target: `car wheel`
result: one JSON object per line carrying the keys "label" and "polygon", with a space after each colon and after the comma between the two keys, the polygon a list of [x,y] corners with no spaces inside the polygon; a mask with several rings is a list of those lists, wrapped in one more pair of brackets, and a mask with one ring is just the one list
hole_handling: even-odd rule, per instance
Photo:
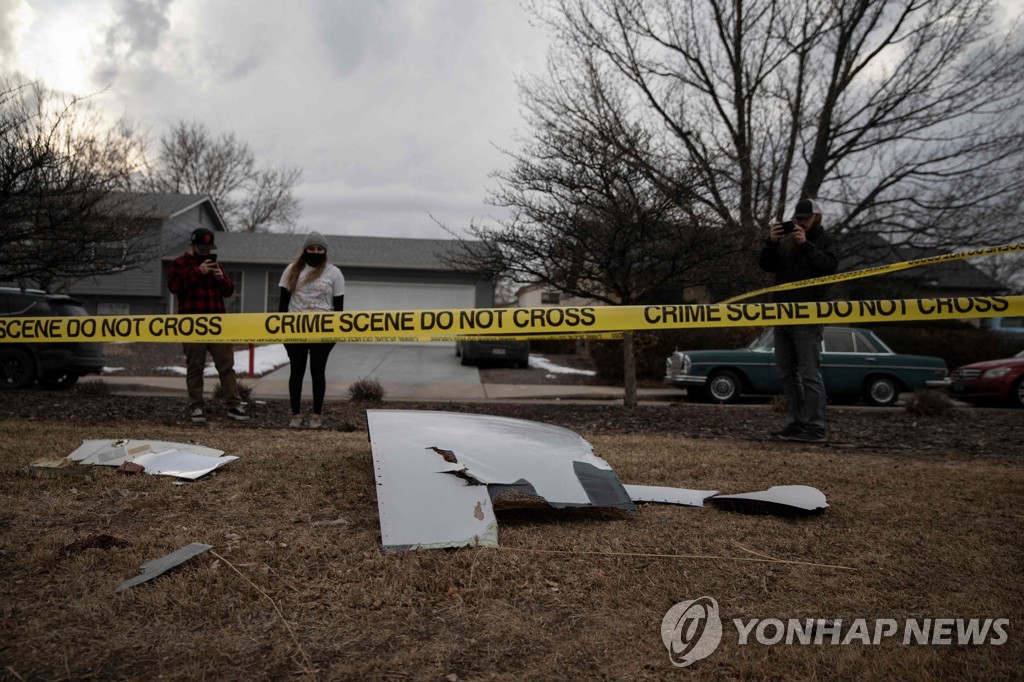
{"label": "car wheel", "polygon": [[1010,397],[1011,402],[1015,407],[1024,408],[1024,377],[1022,377],[1017,379],[1011,390]]}
{"label": "car wheel", "polygon": [[35,371],[34,362],[30,354],[24,350],[17,348],[0,348],[0,388],[7,389],[23,389],[31,385],[35,380]]}
{"label": "car wheel", "polygon": [[713,373],[709,378],[707,386],[707,392],[711,400],[716,402],[725,403],[735,402],[739,398],[741,384],[739,379],[735,373],[727,370],[721,370]]}
{"label": "car wheel", "polygon": [[39,379],[39,383],[44,389],[53,390],[64,390],[69,389],[78,382],[79,375],[72,373],[66,373]]}
{"label": "car wheel", "polygon": [[471,366],[475,363],[464,353],[462,353],[460,363],[464,366]]}
{"label": "car wheel", "polygon": [[897,383],[893,378],[881,375],[876,375],[868,378],[865,383],[864,398],[867,403],[874,406],[886,407],[894,405],[897,401],[899,396],[899,387]]}
{"label": "car wheel", "polygon": [[462,353],[461,346],[459,342],[456,342],[455,347],[455,356],[457,357],[461,357]]}

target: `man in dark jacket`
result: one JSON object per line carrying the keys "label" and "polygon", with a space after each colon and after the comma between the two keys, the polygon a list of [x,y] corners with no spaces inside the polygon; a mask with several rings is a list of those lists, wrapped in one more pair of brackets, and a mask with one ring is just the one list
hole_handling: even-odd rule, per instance
{"label": "man in dark jacket", "polygon": [[[190,238],[190,250],[171,263],[167,280],[169,290],[177,297],[176,312],[180,314],[221,314],[225,313],[224,298],[234,294],[234,284],[228,277],[212,252],[215,248],[213,232],[205,228],[196,228]],[[241,399],[234,370],[233,345],[225,343],[184,343],[183,348],[186,358],[186,382],[189,398],[189,410],[192,423],[206,423],[203,376],[208,352],[213,359],[228,406],[227,414],[230,419],[249,420]]]}
{"label": "man in dark jacket", "polygon": [[[826,438],[826,395],[820,367],[823,325],[793,325],[776,327],[773,332],[776,363],[790,415],[790,424],[771,435],[785,439],[811,442],[824,442]],[[802,199],[797,203],[792,222],[771,224],[758,263],[763,270],[775,273],[775,284],[782,284],[835,274],[838,262],[833,239],[823,229],[821,207],[816,200]],[[773,300],[780,302],[827,300],[827,286],[823,285],[776,292]]]}

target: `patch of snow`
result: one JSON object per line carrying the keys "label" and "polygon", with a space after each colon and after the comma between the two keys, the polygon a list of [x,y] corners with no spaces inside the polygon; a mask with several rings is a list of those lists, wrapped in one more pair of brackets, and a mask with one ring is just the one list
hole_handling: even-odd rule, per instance
{"label": "patch of snow", "polygon": [[530,354],[529,359],[529,367],[546,370],[550,375],[559,374],[579,374],[587,376],[593,376],[597,373],[592,370],[585,370],[562,366],[554,363],[543,356]]}
{"label": "patch of snow", "polygon": [[[253,368],[254,372],[253,376],[261,376],[289,363],[287,353],[283,344],[272,344],[254,346]],[[249,358],[250,350],[246,349],[235,351],[234,356],[234,369],[237,374],[249,374]],[[182,366],[172,366],[168,367],[160,367],[156,369],[184,376],[188,370]],[[217,377],[217,371],[211,361],[204,370],[204,377]]]}

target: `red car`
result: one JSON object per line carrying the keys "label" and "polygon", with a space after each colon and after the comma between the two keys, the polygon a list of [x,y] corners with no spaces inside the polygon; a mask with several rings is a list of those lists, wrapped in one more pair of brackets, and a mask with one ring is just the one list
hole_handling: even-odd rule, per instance
{"label": "red car", "polygon": [[951,375],[950,393],[955,398],[969,402],[1006,402],[1013,406],[1020,408],[1024,407],[1024,350],[1011,358],[1000,359],[974,363],[957,368]]}

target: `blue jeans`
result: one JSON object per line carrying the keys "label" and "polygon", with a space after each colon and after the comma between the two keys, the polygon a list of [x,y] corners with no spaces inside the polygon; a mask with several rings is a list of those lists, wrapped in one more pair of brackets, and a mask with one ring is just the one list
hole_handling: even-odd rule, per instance
{"label": "blue jeans", "polygon": [[826,427],[825,411],[826,395],[821,369],[821,349],[823,329],[822,325],[794,325],[774,328],[774,348],[776,365],[791,418],[791,423],[811,431],[824,435]]}

